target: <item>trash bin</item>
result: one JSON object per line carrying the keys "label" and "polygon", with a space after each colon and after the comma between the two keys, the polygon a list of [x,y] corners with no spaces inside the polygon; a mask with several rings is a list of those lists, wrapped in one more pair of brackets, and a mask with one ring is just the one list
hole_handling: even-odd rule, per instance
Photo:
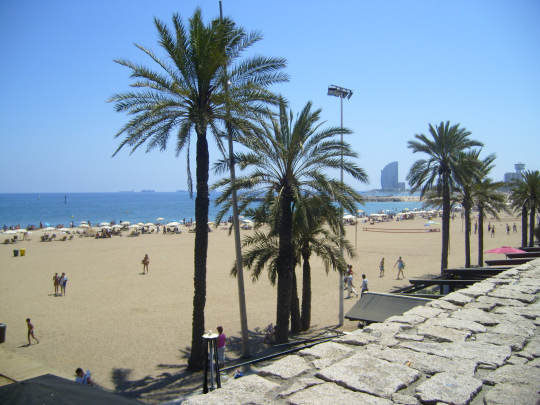
{"label": "trash bin", "polygon": [[5,342],[6,328],[6,324],[2,323],[0,323],[0,343],[4,343]]}
{"label": "trash bin", "polygon": [[25,256],[25,249],[20,249],[20,256]]}
{"label": "trash bin", "polygon": [[15,257],[19,256],[19,250],[17,249],[15,249],[13,250],[14,256]]}

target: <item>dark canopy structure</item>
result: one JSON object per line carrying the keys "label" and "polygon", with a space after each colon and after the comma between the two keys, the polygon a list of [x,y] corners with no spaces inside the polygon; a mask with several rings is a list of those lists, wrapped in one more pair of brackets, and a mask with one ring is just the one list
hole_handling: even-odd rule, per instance
{"label": "dark canopy structure", "polygon": [[46,374],[41,376],[4,386],[0,387],[0,405],[93,405],[97,404],[104,405],[132,405],[141,404],[141,402],[124,398],[118,395],[103,390],[95,386],[85,385],[50,374]]}
{"label": "dark canopy structure", "polygon": [[422,298],[411,296],[365,292],[362,297],[349,311],[345,317],[350,320],[354,320],[370,322],[382,322],[392,316],[400,316],[409,310],[417,306],[422,306],[431,301],[431,299]]}

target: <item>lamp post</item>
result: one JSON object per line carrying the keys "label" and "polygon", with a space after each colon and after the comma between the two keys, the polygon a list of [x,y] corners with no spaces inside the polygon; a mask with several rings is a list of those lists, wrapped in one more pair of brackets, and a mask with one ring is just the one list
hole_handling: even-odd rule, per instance
{"label": "lamp post", "polygon": [[[343,129],[343,99],[345,98],[350,99],[353,93],[352,90],[333,85],[328,86],[328,95],[338,97],[341,99],[341,129]],[[338,282],[339,281],[338,285],[339,289],[339,302],[338,325],[342,326],[344,322],[344,305],[343,282],[340,274]],[[344,249],[342,240],[343,234],[340,227],[340,254],[343,259],[344,253]],[[341,153],[341,182],[343,186],[343,153]],[[340,204],[340,210],[341,220],[343,220],[343,204]],[[343,131],[341,134],[341,141],[343,144]]]}
{"label": "lamp post", "polygon": [[360,214],[357,214],[361,212],[363,213],[365,211],[361,210],[357,210],[356,218],[355,223],[355,252],[357,249],[357,231],[358,215]]}

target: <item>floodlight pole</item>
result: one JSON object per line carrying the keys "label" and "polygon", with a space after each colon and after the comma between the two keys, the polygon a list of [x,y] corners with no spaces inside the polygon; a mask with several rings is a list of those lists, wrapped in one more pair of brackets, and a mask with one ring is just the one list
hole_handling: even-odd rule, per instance
{"label": "floodlight pole", "polygon": [[[235,169],[233,145],[232,132],[229,123],[226,124],[228,138],[229,156],[229,165],[231,182],[232,194],[233,221],[235,245],[237,274],[238,292],[241,325],[242,345],[242,357],[246,358],[251,357],[248,330],[247,313],[246,306],[242,259],[240,233],[238,205],[237,200],[237,195],[235,187]],[[222,4],[220,0],[219,4],[220,10],[220,18],[223,19]],[[228,78],[225,78],[225,86],[228,87]]]}
{"label": "floodlight pole", "polygon": [[[339,97],[341,101],[341,142],[343,145],[343,98],[347,97],[349,100],[353,93],[352,90],[333,85],[328,87],[328,95]],[[342,326],[344,322],[344,304],[343,281],[341,274],[338,273],[339,281],[338,285],[339,287],[339,295],[338,293],[339,301],[338,326]],[[343,233],[342,230],[343,222],[342,222],[340,228],[340,254],[343,259],[344,257]],[[341,159],[340,163],[341,171],[341,184],[343,188],[343,148],[341,148]],[[344,211],[342,202],[340,202],[340,221],[344,221],[343,218]]]}

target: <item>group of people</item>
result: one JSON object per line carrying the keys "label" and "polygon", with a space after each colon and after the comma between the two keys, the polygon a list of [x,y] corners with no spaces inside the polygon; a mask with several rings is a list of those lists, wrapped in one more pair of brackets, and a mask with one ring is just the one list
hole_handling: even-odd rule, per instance
{"label": "group of people", "polygon": [[[351,298],[351,293],[353,293],[358,297],[359,295],[355,289],[353,282],[353,275],[355,274],[352,269],[352,265],[347,265],[347,273],[344,279],[344,289],[347,289],[348,293],[347,299]],[[362,296],[364,292],[369,291],[368,286],[368,281],[365,274],[362,274],[362,283],[360,296]]]}
{"label": "group of people", "polygon": [[60,295],[66,295],[66,286],[68,279],[65,274],[65,272],[64,271],[60,277],[57,272],[53,277],[53,281],[55,292],[55,296],[59,294]]}

